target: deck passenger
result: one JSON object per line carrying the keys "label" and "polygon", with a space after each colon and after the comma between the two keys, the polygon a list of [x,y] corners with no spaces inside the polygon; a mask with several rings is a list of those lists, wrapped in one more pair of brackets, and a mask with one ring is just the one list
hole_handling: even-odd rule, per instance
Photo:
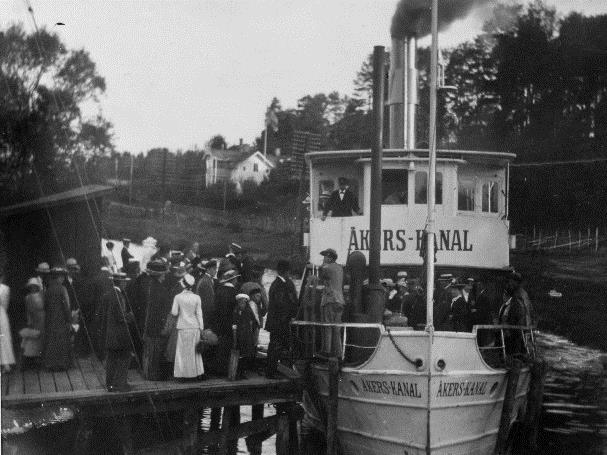
{"label": "deck passenger", "polygon": [[517,272],[513,272],[508,276],[507,283],[507,288],[511,290],[513,298],[518,299],[521,303],[525,312],[524,325],[531,327],[533,324],[533,310],[531,301],[527,292],[523,287],[523,278],[521,274]]}
{"label": "deck passenger", "polygon": [[268,348],[268,363],[266,373],[269,378],[276,377],[277,373],[277,367],[282,352],[288,348],[289,336],[289,322],[296,316],[298,307],[298,300],[295,285],[289,277],[290,263],[285,260],[279,260],[276,268],[277,276],[270,288],[269,295],[268,315],[266,321],[265,328],[270,334],[270,342]]}
{"label": "deck passenger", "polygon": [[204,375],[204,367],[201,354],[195,349],[200,339],[201,333],[204,327],[202,310],[200,297],[192,291],[195,281],[191,275],[187,274],[181,279],[183,291],[174,297],[171,314],[177,318],[177,338],[173,374],[175,378],[195,378]]}
{"label": "deck passenger", "polygon": [[143,376],[150,380],[162,380],[165,376],[164,365],[164,355],[166,347],[166,337],[162,336],[167,316],[170,311],[171,305],[167,289],[164,284],[165,276],[168,272],[166,263],[161,260],[154,260],[147,264],[149,279],[142,282],[141,296],[143,300],[140,304],[145,310],[145,319],[143,325]]}
{"label": "deck passenger", "polygon": [[103,258],[105,263],[104,265],[108,267],[112,273],[118,272],[117,262],[114,253],[114,243],[110,241],[105,243],[106,250],[103,254]]}
{"label": "deck passenger", "polygon": [[214,366],[218,373],[225,374],[227,370],[230,352],[233,343],[232,328],[232,316],[236,302],[235,298],[238,293],[236,287],[237,281],[240,276],[237,271],[232,269],[223,273],[220,283],[215,292],[215,300],[216,316],[212,328],[219,340],[216,351]]}
{"label": "deck passenger", "polygon": [[[498,321],[500,325],[526,326],[526,311],[523,303],[515,294],[515,290],[507,287],[504,293],[504,302],[499,312]],[[520,330],[504,330],[506,354],[513,354],[523,352],[523,337]]]}
{"label": "deck passenger", "polygon": [[211,327],[214,323],[216,310],[215,303],[215,284],[214,279],[217,269],[217,261],[211,260],[205,263],[204,264],[201,275],[196,285],[195,292],[200,296],[203,314],[204,328],[207,329]]}
{"label": "deck passenger", "polygon": [[19,332],[22,339],[21,345],[22,353],[22,369],[34,368],[39,366],[43,348],[44,330],[45,321],[44,304],[42,288],[37,278],[34,277],[29,279],[26,285],[27,294],[25,298],[25,303],[27,314],[27,327],[23,329]]}
{"label": "deck passenger", "polygon": [[472,328],[472,323],[470,309],[470,295],[471,285],[467,282],[457,281],[451,286],[460,291],[457,296],[453,297],[451,304],[451,320],[452,330],[458,332],[470,332]]}
{"label": "deck passenger", "polygon": [[360,215],[361,211],[359,205],[357,196],[350,190],[348,179],[341,177],[338,180],[339,188],[331,193],[331,195],[324,208],[321,219],[325,220],[327,216],[338,217],[348,217],[354,215]]}
{"label": "deck passenger", "polygon": [[41,287],[43,293],[47,286],[48,275],[50,271],[50,267],[48,263],[44,262],[43,262],[39,264],[38,265],[35,271],[38,275],[35,277],[38,281]]}
{"label": "deck passenger", "polygon": [[48,287],[44,294],[45,308],[45,321],[44,360],[45,367],[53,371],[61,371],[69,369],[72,365],[73,358],[71,338],[72,326],[72,318],[68,293],[63,284],[68,273],[66,269],[59,267],[54,267],[50,270]]}
{"label": "deck passenger", "polygon": [[236,342],[240,355],[238,370],[238,374],[240,378],[244,378],[244,373],[254,367],[255,357],[256,357],[257,337],[259,332],[260,320],[257,311],[257,306],[255,302],[251,300],[248,294],[241,293],[236,295],[236,305],[233,316],[233,324],[236,325]]}
{"label": "deck passenger", "polygon": [[[345,302],[343,294],[343,267],[336,263],[338,256],[334,249],[329,248],[319,253],[324,257],[323,262],[319,270],[320,283],[324,285],[321,298],[321,322],[334,323],[341,323]],[[341,352],[340,330],[336,328],[325,330],[324,335],[322,339],[323,345],[322,351],[331,355],[336,355]]]}
{"label": "deck passenger", "polygon": [[9,372],[15,363],[15,358],[13,349],[10,324],[7,312],[10,300],[10,289],[4,282],[4,274],[0,270],[0,363],[2,367],[2,372],[5,373]]}
{"label": "deck passenger", "polygon": [[127,270],[126,270],[128,266],[129,260],[133,258],[133,255],[129,252],[130,240],[131,239],[125,238],[121,241],[123,242],[123,247],[121,251],[122,268],[123,272],[127,273]]}
{"label": "deck passenger", "polygon": [[102,300],[107,312],[106,321],[106,387],[109,392],[125,392],[131,389],[127,381],[128,370],[134,346],[131,340],[129,329],[129,325],[134,319],[133,313],[128,310],[124,291],[129,278],[123,273],[117,273],[112,275],[113,286],[103,296]]}

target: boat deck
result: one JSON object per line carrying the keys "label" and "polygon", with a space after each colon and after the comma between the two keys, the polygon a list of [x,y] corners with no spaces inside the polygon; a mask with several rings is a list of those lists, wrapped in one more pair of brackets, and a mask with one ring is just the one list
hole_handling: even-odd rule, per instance
{"label": "boat deck", "polygon": [[203,381],[189,382],[179,382],[174,380],[160,381],[146,381],[136,369],[129,370],[128,377],[133,390],[127,392],[108,392],[105,388],[105,370],[103,365],[95,356],[76,359],[73,368],[64,372],[53,372],[43,369],[22,371],[17,369],[7,374],[1,374],[1,396],[3,408],[24,409],[52,404],[66,406],[105,408],[110,415],[119,412],[136,412],[137,404],[154,406],[160,403],[169,407],[177,406],[178,402],[195,399],[204,401],[206,406],[257,403],[262,399],[270,402],[297,401],[301,388],[301,383],[297,376],[269,379],[255,373],[246,373],[246,379],[229,381],[224,377],[211,377]]}

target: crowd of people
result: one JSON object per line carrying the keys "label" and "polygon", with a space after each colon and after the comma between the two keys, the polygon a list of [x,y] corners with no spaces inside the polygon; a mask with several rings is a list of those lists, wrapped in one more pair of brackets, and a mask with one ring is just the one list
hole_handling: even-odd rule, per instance
{"label": "crowd of people", "polygon": [[[157,245],[155,239],[149,238],[144,241],[143,257],[135,259],[129,250],[130,242],[124,238],[121,254],[122,268],[115,257],[113,242],[106,242],[98,275],[91,277],[82,276],[78,262],[72,257],[62,265],[50,267],[47,263],[41,263],[26,284],[24,302],[28,323],[19,331],[21,368],[43,368],[53,371],[63,371],[72,367],[75,357],[89,355],[92,351],[101,359],[105,359],[107,390],[112,391],[130,391],[127,379],[127,369],[137,366],[147,380],[202,380],[209,371],[219,375],[226,374],[232,349],[239,351],[238,376],[243,378],[250,369],[274,377],[277,373],[277,364],[288,344],[288,323],[297,313],[297,298],[295,287],[289,276],[290,263],[281,259],[277,265],[277,277],[267,293],[262,283],[263,267],[257,266],[240,245],[232,242],[226,255],[219,259],[203,258],[196,243],[186,250],[180,251]],[[0,359],[5,373],[16,363],[6,310],[10,299],[10,291],[0,278]],[[267,367],[262,372],[256,359],[259,334],[265,318],[270,337]]]}

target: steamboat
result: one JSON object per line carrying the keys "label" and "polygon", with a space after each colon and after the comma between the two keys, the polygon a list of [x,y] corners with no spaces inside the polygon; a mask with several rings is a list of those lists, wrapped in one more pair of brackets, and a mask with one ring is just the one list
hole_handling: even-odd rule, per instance
{"label": "steamboat", "polygon": [[[499,152],[436,149],[436,93],[439,88],[436,1],[432,14],[430,128],[428,149],[418,148],[415,136],[415,117],[417,106],[416,36],[393,40],[387,101],[389,116],[389,148],[383,151],[383,47],[376,47],[374,57],[374,97],[375,137],[373,150],[319,151],[306,155],[310,178],[310,218],[309,247],[311,264],[306,269],[302,291],[304,314],[291,325],[295,349],[313,385],[304,399],[307,416],[321,428],[326,429],[332,392],[337,403],[336,438],[343,454],[489,454],[504,451],[506,439],[528,411],[528,398],[535,355],[533,332],[530,326],[475,325],[471,331],[456,331],[434,319],[441,288],[438,277],[445,274],[466,277],[481,277],[501,302],[500,284],[509,270],[508,180],[512,154]],[[309,284],[322,259],[320,252],[332,247],[350,275],[343,323],[321,323],[318,313],[320,288]],[[400,270],[424,280],[425,319],[413,326],[400,317],[384,317],[385,292],[379,279],[396,276]],[[340,178],[347,178],[351,190],[359,197],[361,214],[343,217],[323,217],[322,198],[336,188]],[[331,386],[331,357],[339,362],[338,380]],[[516,351],[508,347],[508,340],[516,333],[522,342]],[[332,339],[332,352],[327,352],[327,339]]]}

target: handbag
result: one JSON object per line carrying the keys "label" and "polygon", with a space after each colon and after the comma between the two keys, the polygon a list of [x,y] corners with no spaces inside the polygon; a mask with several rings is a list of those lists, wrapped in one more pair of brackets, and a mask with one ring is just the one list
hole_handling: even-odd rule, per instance
{"label": "handbag", "polygon": [[206,329],[202,331],[201,336],[201,342],[206,345],[210,346],[214,346],[218,344],[218,338],[216,334],[210,329]]}

